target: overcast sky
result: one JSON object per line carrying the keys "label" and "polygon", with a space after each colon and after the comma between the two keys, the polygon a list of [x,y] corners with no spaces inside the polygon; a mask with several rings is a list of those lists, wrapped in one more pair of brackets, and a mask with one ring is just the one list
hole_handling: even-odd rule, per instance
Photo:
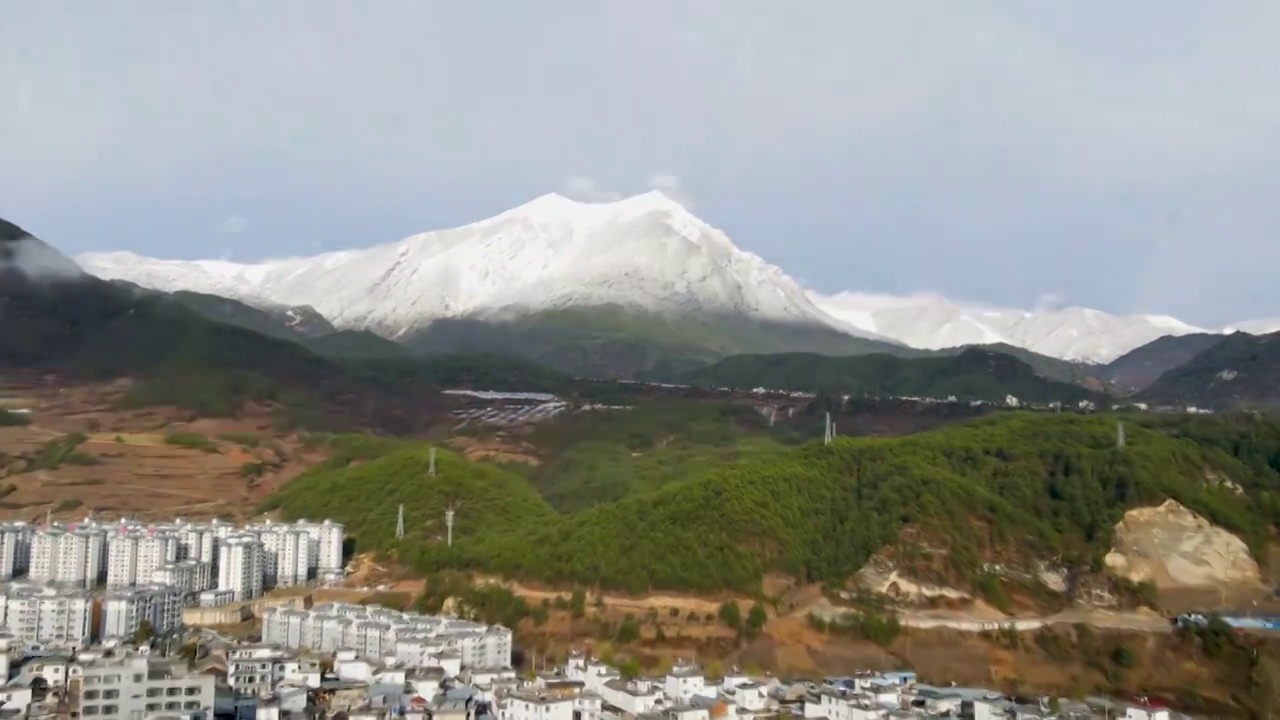
{"label": "overcast sky", "polygon": [[352,1],[6,0],[0,7],[0,213],[70,253],[119,248],[163,257],[253,259],[375,244],[485,217],[550,191],[600,197],[664,185],[690,201],[696,213],[817,291],[939,292],[960,299],[1025,306],[1050,298],[1114,312],[1166,312],[1203,325],[1280,314],[1280,42],[1280,4],[1271,0],[1158,0],[1122,2],[757,0]]}

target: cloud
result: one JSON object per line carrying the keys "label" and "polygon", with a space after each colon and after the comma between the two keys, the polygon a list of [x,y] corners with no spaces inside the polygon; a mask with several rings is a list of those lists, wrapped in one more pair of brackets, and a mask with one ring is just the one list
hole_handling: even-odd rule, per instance
{"label": "cloud", "polygon": [[622,194],[617,192],[603,189],[591,178],[579,175],[575,175],[566,179],[562,186],[562,192],[566,197],[585,202],[608,202],[617,200],[622,198]]}
{"label": "cloud", "polygon": [[238,235],[244,232],[248,226],[248,221],[239,215],[233,214],[224,220],[220,227],[222,233],[228,235]]}
{"label": "cloud", "polygon": [[695,207],[692,196],[683,188],[680,178],[672,174],[661,173],[650,176],[647,184],[650,189],[659,190],[691,210]]}
{"label": "cloud", "polygon": [[1033,307],[1036,312],[1041,312],[1059,309],[1065,305],[1066,299],[1061,293],[1046,292],[1038,295],[1036,299]]}
{"label": "cloud", "polygon": [[[1091,308],[1175,312],[1203,324],[1277,314],[1271,269],[1279,263],[1280,88],[1272,79],[1280,54],[1270,30],[1280,24],[1280,3],[1258,0],[1150,3],[851,3],[846,0],[604,3],[594,0],[513,3],[498,17],[479,3],[292,1],[198,4],[183,14],[147,12],[145,5],[8,0],[0,54],[0,136],[23,142],[0,142],[0,192],[5,216],[33,227],[65,250],[128,249],[151,254],[217,255],[217,240],[175,249],[173,241],[233,207],[259,224],[270,216],[274,244],[253,249],[263,257],[305,252],[312,238],[331,249],[382,242],[495,214],[546,192],[579,172],[567,194],[603,200],[642,190],[654,172],[672,176],[687,202],[693,179],[698,212],[744,247],[831,292],[849,288],[901,294],[922,287],[1002,305],[1020,304],[1049,288]],[[133,228],[131,233],[101,233],[104,226]]]}

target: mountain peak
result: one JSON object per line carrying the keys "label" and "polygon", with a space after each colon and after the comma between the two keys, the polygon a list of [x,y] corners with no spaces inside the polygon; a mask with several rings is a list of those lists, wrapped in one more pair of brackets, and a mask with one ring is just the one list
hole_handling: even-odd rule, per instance
{"label": "mountain peak", "polygon": [[484,223],[500,219],[531,220],[537,222],[553,221],[584,223],[633,218],[650,213],[661,212],[693,217],[682,204],[660,190],[652,190],[620,199],[597,201],[576,200],[554,192],[545,194],[488,220],[480,221]]}
{"label": "mountain peak", "polygon": [[73,261],[46,243],[38,239],[15,224],[0,218],[0,278],[13,273],[19,274],[29,280],[61,280],[78,278],[83,275],[82,269]]}
{"label": "mountain peak", "polygon": [[90,273],[165,291],[186,289],[259,304],[311,305],[340,329],[369,329],[393,338],[446,318],[505,317],[565,308],[614,306],[673,315],[712,314],[832,328],[858,335],[814,306],[794,280],[756,256],[737,248],[724,234],[689,213],[677,200],[657,190],[607,202],[580,202],[556,193],[545,194],[497,216],[463,226],[421,233],[391,244],[312,257],[271,260],[247,265],[201,261],[166,261],[101,254],[83,255],[79,258]]}

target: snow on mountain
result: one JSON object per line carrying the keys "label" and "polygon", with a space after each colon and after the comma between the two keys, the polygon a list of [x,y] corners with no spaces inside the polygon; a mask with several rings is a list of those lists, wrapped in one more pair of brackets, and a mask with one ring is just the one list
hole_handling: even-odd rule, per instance
{"label": "snow on mountain", "polygon": [[1273,318],[1271,319],[1261,319],[1236,323],[1229,326],[1223,329],[1224,333],[1243,332],[1255,335],[1261,335],[1280,332],[1280,318]]}
{"label": "snow on mountain", "polygon": [[253,304],[275,303],[314,308],[339,328],[368,329],[392,338],[445,317],[503,317],[563,307],[616,304],[657,312],[716,311],[770,320],[829,325],[859,336],[867,335],[820,310],[792,278],[753,254],[738,249],[723,233],[702,221],[663,193],[655,191],[614,202],[585,204],[551,193],[491,218],[453,229],[428,232],[372,248],[245,264],[211,260],[189,261],[151,259],[126,252],[84,254],[78,260],[88,272],[106,279],[121,279],[163,291],[188,290],[225,296]]}
{"label": "snow on mountain", "polygon": [[46,243],[31,235],[21,228],[0,218],[0,277],[10,273],[17,272],[29,279],[48,280],[74,279],[83,276],[83,270],[73,261]]}
{"label": "snow on mountain", "polygon": [[1046,355],[1071,360],[1105,363],[1162,336],[1212,331],[1193,326],[1168,316],[1152,315],[1115,316],[1100,311],[1076,307],[1052,310],[1032,311],[953,302],[938,295],[925,293],[902,297],[844,292],[827,296],[810,293],[810,299],[829,313],[866,332],[883,335],[910,346],[925,349],[939,349],[970,344],[1006,343]]}

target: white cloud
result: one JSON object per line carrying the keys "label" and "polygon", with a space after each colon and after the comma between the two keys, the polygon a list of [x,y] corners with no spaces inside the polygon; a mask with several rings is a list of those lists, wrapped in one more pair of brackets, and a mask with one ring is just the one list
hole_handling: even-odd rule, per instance
{"label": "white cloud", "polygon": [[[1226,317],[1273,316],[1271,269],[1280,264],[1279,215],[1270,192],[1280,180],[1280,85],[1271,81],[1280,53],[1270,30],[1280,22],[1280,3],[1252,0],[1223,3],[1109,3],[851,3],[846,0],[616,3],[582,0],[513,3],[498,17],[478,3],[279,1],[268,3],[197,3],[183,14],[146,12],[145,5],[11,0],[5,3],[6,42],[0,46],[0,136],[24,139],[0,144],[0,193],[5,210],[61,244],[108,242],[96,229],[106,222],[137,227],[129,249],[160,253],[178,228],[202,227],[246,197],[272,197],[275,246],[252,249],[265,256],[300,252],[317,234],[326,248],[398,238],[411,227],[439,227],[510,207],[574,172],[567,194],[603,201],[642,190],[655,170],[687,182],[696,177],[697,204],[739,243],[824,287],[927,287],[1002,303],[1024,302],[1045,286],[1092,306]],[[183,250],[197,256],[218,252],[213,243]]]}
{"label": "white cloud", "polygon": [[658,173],[650,177],[647,184],[650,189],[659,190],[691,210],[695,207],[692,197],[683,186],[679,177],[675,175],[666,173]]}
{"label": "white cloud", "polygon": [[1037,296],[1034,306],[1034,311],[1039,312],[1050,311],[1059,309],[1065,305],[1066,301],[1065,296],[1060,293],[1052,292],[1045,292]]}
{"label": "white cloud", "polygon": [[565,196],[577,200],[587,202],[608,202],[621,199],[622,195],[616,191],[606,190],[601,187],[590,177],[575,175],[566,179],[562,187],[562,191]]}
{"label": "white cloud", "polygon": [[221,224],[220,229],[223,234],[232,235],[240,235],[248,226],[248,222],[244,217],[234,214],[224,220]]}

